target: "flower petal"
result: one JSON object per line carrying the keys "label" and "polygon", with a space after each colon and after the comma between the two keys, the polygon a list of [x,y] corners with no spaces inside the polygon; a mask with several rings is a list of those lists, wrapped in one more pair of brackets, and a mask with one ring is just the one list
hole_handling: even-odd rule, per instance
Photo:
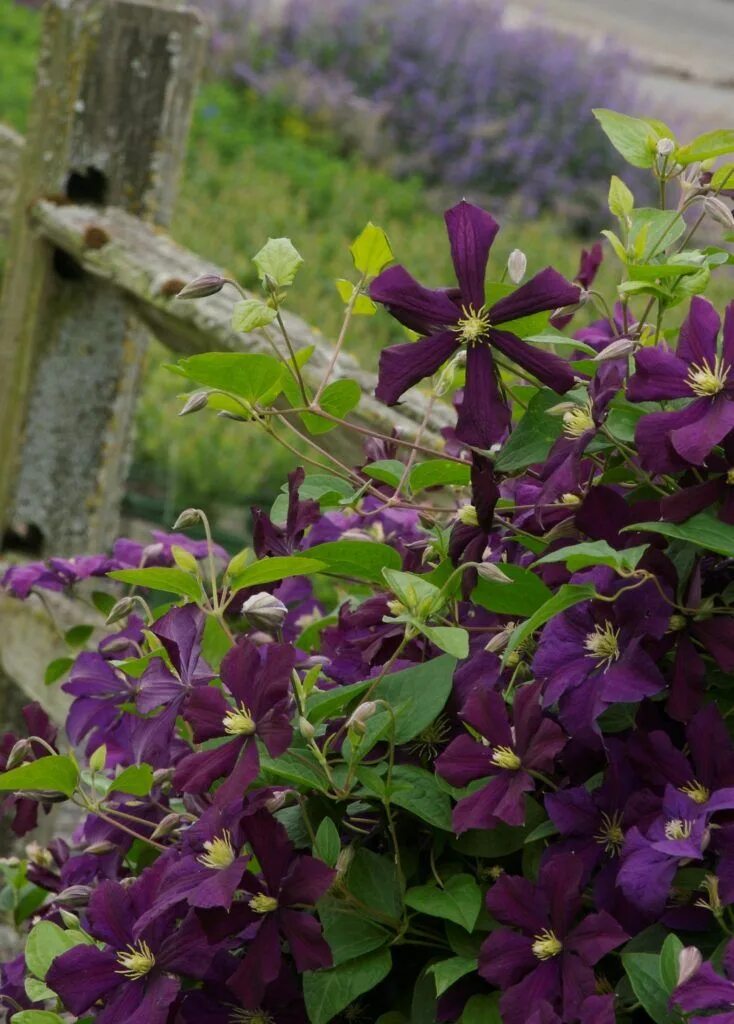
{"label": "flower petal", "polygon": [[705,362],[713,366],[716,353],[716,343],[720,325],[720,319],[713,305],[707,300],[699,296],[694,296],[691,301],[688,315],[681,328],[677,349],[679,357],[689,363],[700,365]]}
{"label": "flower petal", "polygon": [[644,348],[635,354],[635,363],[636,371],[628,381],[627,396],[631,402],[651,401],[691,396],[692,392],[688,379],[689,366],[682,358],[663,348]]}
{"label": "flower petal", "polygon": [[455,333],[446,331],[422,339],[416,342],[395,345],[382,350],[380,355],[378,379],[375,395],[378,399],[388,405],[395,405],[405,392],[425,378],[432,376],[454,353],[459,346],[459,342]]}
{"label": "flower petal", "polygon": [[496,371],[490,348],[487,344],[480,342],[469,346],[467,351],[466,382],[457,421],[456,435],[463,443],[485,450],[502,440],[510,424],[511,414],[499,391]]}
{"label": "flower petal", "polygon": [[490,343],[515,363],[561,395],[574,386],[575,378],[573,371],[567,362],[553,353],[535,348],[507,331],[501,331],[491,328],[488,335]]}
{"label": "flower petal", "polygon": [[446,211],[445,218],[451,248],[452,258],[463,301],[466,306],[470,305],[477,311],[484,305],[484,283],[490,248],[500,227],[488,212],[462,199],[457,205]]}
{"label": "flower petal", "polygon": [[702,414],[691,424],[681,426],[671,432],[670,437],[671,443],[675,451],[688,462],[697,465],[705,460],[715,445],[719,444],[734,426],[734,401],[730,399],[726,393],[722,393],[712,400],[703,399],[693,404],[699,407]]}
{"label": "flower petal", "polygon": [[384,305],[395,318],[408,327],[422,334],[431,334],[436,330],[456,323],[459,317],[459,309],[445,291],[428,289],[419,284],[400,264],[387,269],[372,282],[369,289],[370,296],[374,301]]}
{"label": "flower petal", "polygon": [[501,299],[490,308],[489,315],[492,323],[498,325],[533,314],[576,304],[580,298],[580,287],[571,283],[551,267],[547,267],[511,294]]}

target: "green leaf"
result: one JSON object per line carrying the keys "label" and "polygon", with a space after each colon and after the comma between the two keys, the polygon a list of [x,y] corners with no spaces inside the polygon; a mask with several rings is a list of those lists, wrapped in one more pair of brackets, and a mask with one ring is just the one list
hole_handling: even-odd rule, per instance
{"label": "green leaf", "polygon": [[324,817],[320,824],[316,833],[313,851],[316,856],[331,867],[335,867],[341,848],[341,842],[338,830],[332,819],[328,817]]}
{"label": "green leaf", "polygon": [[419,627],[422,634],[426,636],[431,642],[441,650],[459,660],[467,658],[469,653],[469,636],[467,631],[460,627],[431,626],[420,623]]}
{"label": "green leaf", "polygon": [[547,388],[543,388],[532,397],[522,418],[503,447],[496,461],[497,470],[504,473],[512,473],[534,463],[545,459],[552,445],[562,432],[563,426],[562,419],[558,416],[549,415],[548,410],[559,403],[559,399],[556,393]]}
{"label": "green leaf", "polygon": [[74,663],[74,658],[63,657],[55,659],[50,662],[46,668],[44,676],[44,685],[48,686],[51,685],[64,675]]}
{"label": "green leaf", "polygon": [[661,210],[653,208],[639,208],[631,213],[630,241],[635,247],[636,260],[643,263],[648,262],[665,249],[670,247],[685,231],[686,225],[680,213],[674,210]]}
{"label": "green leaf", "polygon": [[624,245],[617,235],[612,230],[604,229],[601,233],[609,242],[617,258],[625,265],[628,261],[628,256]]}
{"label": "green leaf", "polygon": [[603,565],[627,572],[633,571],[648,548],[647,544],[621,550],[614,549],[605,540],[593,542],[585,542],[558,549],[538,559],[535,565],[563,562],[572,573],[590,566]]}
{"label": "green leaf", "polygon": [[663,983],[660,968],[660,956],[649,953],[622,954],[622,963],[636,997],[648,1015],[658,1024],[671,1024],[676,1018],[668,1006],[669,994]]}
{"label": "green leaf", "polygon": [[659,533],[669,537],[685,541],[727,557],[734,557],[734,532],[731,526],[722,522],[710,511],[704,511],[679,524],[664,522],[643,522],[624,529],[639,531],[650,531]]}
{"label": "green leaf", "polygon": [[461,978],[470,973],[477,970],[477,959],[457,956],[433,964],[426,969],[434,976],[436,988],[436,994],[438,998]]}
{"label": "green leaf", "polygon": [[434,459],[415,466],[411,472],[409,479],[409,485],[414,494],[427,488],[437,486],[468,486],[470,482],[470,467],[465,464],[443,459]]}
{"label": "green leaf", "polygon": [[77,930],[65,930],[50,921],[40,921],[31,930],[26,941],[25,950],[25,958],[28,969],[34,976],[41,980],[45,979],[47,971],[56,957],[79,945],[94,945],[93,941],[88,935]]}
{"label": "green leaf", "polygon": [[83,647],[91,636],[94,630],[94,625],[83,625],[81,624],[68,629],[64,635],[64,639],[67,645],[74,649]]}
{"label": "green leaf", "polygon": [[500,992],[494,992],[488,995],[473,995],[465,1005],[459,1024],[503,1024],[499,1009]]}
{"label": "green leaf", "polygon": [[304,261],[289,239],[282,238],[269,238],[266,243],[253,258],[253,262],[257,268],[261,280],[264,284],[267,275],[278,287],[284,287],[292,284],[298,269]]}
{"label": "green leaf", "polygon": [[363,467],[363,472],[370,477],[395,487],[399,484],[406,466],[398,460],[392,459],[390,460],[378,460]]}
{"label": "green leaf", "polygon": [[324,934],[332,953],[334,965],[339,965],[385,946],[394,935],[381,925],[359,913],[345,904],[327,897],[318,902],[318,915],[323,927]]}
{"label": "green leaf", "polygon": [[343,302],[346,304],[353,300],[352,311],[353,315],[365,315],[369,316],[374,315],[377,311],[377,306],[367,295],[361,292],[353,299],[355,291],[358,291],[358,286],[347,280],[339,278],[335,282],[337,290]]}
{"label": "green leaf", "polygon": [[494,860],[506,856],[522,849],[528,836],[545,820],[545,813],[542,807],[531,798],[525,797],[525,810],[526,824],[517,828],[500,822],[491,829],[470,830],[450,840],[450,846],[467,856]]}
{"label": "green leaf", "polygon": [[29,999],[33,1002],[42,1002],[48,999],[55,999],[56,995],[44,982],[28,974],[24,981],[24,988]]}
{"label": "green leaf", "polygon": [[[356,381],[349,379],[340,379],[330,383],[325,389],[319,400],[319,405],[322,410],[330,415],[342,419],[353,409],[358,405],[362,394],[361,388]],[[300,418],[310,433],[316,435],[328,432],[335,428],[339,425],[315,413],[302,413]],[[303,404],[298,391],[293,396],[289,393],[295,386],[293,382],[289,382],[286,391],[290,400],[296,405]]]}
{"label": "green leaf", "polygon": [[275,758],[271,758],[264,749],[260,749],[260,766],[261,772],[266,778],[268,782],[284,782],[300,788],[307,792],[314,789],[324,793],[328,788],[328,781],[318,763],[310,752],[298,751],[289,751]]}
{"label": "green leaf", "polygon": [[467,931],[472,932],[482,906],[482,893],[475,879],[469,874],[458,874],[449,878],[442,889],[435,884],[418,886],[408,890],[404,897],[406,905],[425,914],[449,920],[461,926]]}
{"label": "green leaf", "polygon": [[243,588],[275,582],[283,579],[305,575],[312,575],[325,569],[327,565],[319,560],[300,556],[275,556],[262,559],[251,564],[234,578],[230,585],[233,592]]}
{"label": "green leaf", "polygon": [[596,594],[595,588],[589,584],[563,584],[552,598],[546,602],[528,619],[513,631],[504,653],[504,660],[528,637],[537,629],[559,613],[585,600],[592,599]]}
{"label": "green leaf", "polygon": [[49,755],[25,764],[6,772],[0,773],[0,791],[27,791],[56,792],[71,796],[75,790],[79,777],[78,768],[70,757],[59,755]]}
{"label": "green leaf", "polygon": [[369,222],[349,248],[356,268],[360,273],[369,278],[374,277],[381,273],[394,259],[390,244],[384,230]]}
{"label": "green leaf", "polygon": [[327,1024],[342,1010],[362,994],[376,987],[387,975],[390,971],[392,961],[389,950],[380,949],[327,970],[305,973],[303,977],[303,988],[308,1016],[311,1024]]}
{"label": "green leaf", "polygon": [[712,190],[715,191],[720,189],[733,187],[734,179],[734,164],[729,163],[718,167],[713,173],[710,185]]}
{"label": "green leaf", "polygon": [[132,570],[117,570],[106,573],[109,577],[131,585],[186,597],[196,604],[202,599],[202,589],[199,580],[193,576],[177,568],[167,568],[152,567]]}
{"label": "green leaf", "polygon": [[277,317],[277,311],[260,300],[255,298],[249,298],[236,303],[232,316],[232,328],[237,331],[248,333],[268,325]]}
{"label": "green leaf", "polygon": [[634,197],[631,191],[623,181],[614,174],[611,178],[608,199],[608,204],[610,212],[619,219],[624,221],[632,211],[634,207]]}
{"label": "green leaf", "polygon": [[11,1024],[64,1024],[63,1018],[54,1012],[43,1010],[23,1010],[13,1015],[10,1019]]}
{"label": "green leaf", "polygon": [[394,861],[389,857],[380,855],[361,847],[356,852],[347,872],[346,883],[348,890],[367,907],[375,910],[399,923],[402,911],[402,904],[399,881]]}
{"label": "green leaf", "polygon": [[453,831],[450,798],[439,786],[435,776],[430,772],[413,765],[396,765],[392,775],[392,783],[389,796],[390,802],[406,810],[435,827],[448,832]]}
{"label": "green leaf", "polygon": [[273,356],[255,353],[207,353],[192,356],[181,360],[177,364],[187,377],[199,385],[220,389],[244,399],[247,404],[257,403],[264,395],[272,402],[281,389],[286,368]]}
{"label": "green leaf", "polygon": [[598,108],[591,110],[614,147],[633,166],[644,168],[650,167],[654,164],[656,143],[662,137],[672,137],[672,133],[661,132],[653,127],[654,122],[628,116],[609,109]]}
{"label": "green leaf", "polygon": [[629,275],[632,280],[652,281],[683,276],[700,272],[702,268],[701,264],[684,264],[670,262],[662,264],[629,265]]}
{"label": "green leaf", "polygon": [[401,564],[401,558],[395,549],[385,544],[374,541],[340,540],[317,545],[308,549],[308,556],[316,559],[324,564],[323,573],[353,577],[377,583],[382,583],[382,568],[399,569]]}
{"label": "green leaf", "polygon": [[552,597],[552,592],[535,572],[530,569],[510,563],[500,563],[501,571],[511,579],[511,584],[479,579],[472,595],[472,601],[489,610],[503,614],[518,616],[529,616]]}
{"label": "green leaf", "polygon": [[[351,498],[355,492],[349,483],[339,478],[326,473],[316,473],[306,476],[298,491],[301,501],[310,498],[319,502],[322,507],[334,507],[339,505],[341,501]],[[287,484],[281,488],[281,492],[271,506],[271,517],[275,523],[285,523],[287,518],[288,502]]]}
{"label": "green leaf", "polygon": [[734,152],[734,129],[721,129],[704,133],[696,137],[689,143],[679,148],[675,154],[675,161],[685,166],[694,162],[707,160]]}
{"label": "green leaf", "polygon": [[137,765],[132,765],[123,770],[112,782],[107,794],[117,792],[138,796],[144,796],[149,794],[153,785],[153,768],[149,765],[144,763]]}
{"label": "green leaf", "polygon": [[663,985],[669,996],[677,986],[679,971],[679,955],[684,947],[682,942],[674,933],[670,933],[663,944],[660,954],[660,972]]}

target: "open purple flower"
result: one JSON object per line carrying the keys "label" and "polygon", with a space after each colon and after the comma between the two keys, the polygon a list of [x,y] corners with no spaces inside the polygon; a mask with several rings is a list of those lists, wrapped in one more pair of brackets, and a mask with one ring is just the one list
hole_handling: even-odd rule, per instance
{"label": "open purple flower", "polygon": [[725,315],[721,350],[716,349],[721,319],[707,300],[697,296],[692,299],[689,314],[681,329],[676,354],[661,346],[641,349],[635,356],[636,372],[629,381],[628,396],[631,401],[656,401],[670,399],[694,399],[688,405],[676,411],[652,413],[641,418],[636,429],[636,441],[642,467],[654,473],[676,472],[691,464],[700,465],[734,427],[734,302],[728,306]]}
{"label": "open purple flower", "polygon": [[201,653],[201,646],[206,617],[203,611],[194,605],[185,605],[181,607],[175,607],[154,623],[150,630],[160,641],[168,656],[170,665],[160,658],[153,659],[141,678],[136,698],[136,706],[141,713],[146,714],[160,707],[175,707],[178,714],[195,687],[208,683],[214,678],[214,674],[203,659]]}
{"label": "open purple flower", "polygon": [[661,500],[660,507],[661,518],[674,523],[684,522],[692,516],[713,505],[718,505],[718,519],[734,527],[734,430],[729,432],[722,445],[724,452],[723,457],[713,453],[705,460],[704,467],[707,478],[702,482],[692,473],[687,475],[680,481],[681,489]]}
{"label": "open purple flower", "polygon": [[258,558],[269,556],[287,556],[300,548],[306,529],[320,518],[320,508],[318,503],[312,499],[300,499],[299,490],[305,478],[304,470],[299,467],[288,475],[288,503],[286,523],[281,526],[276,524],[258,507],[252,507],[253,529],[253,545]]}
{"label": "open purple flower", "polygon": [[223,685],[235,700],[231,704],[220,689],[213,687],[199,687],[192,692],[184,714],[193,728],[196,741],[202,742],[220,738],[226,741],[219,745],[189,754],[177,765],[173,785],[182,792],[203,794],[219,778],[227,778],[218,791],[217,800],[237,799],[256,777],[259,769],[259,759],[255,737],[260,738],[271,756],[276,757],[285,752],[291,740],[291,674],[296,664],[296,653],[290,644],[273,644],[260,648],[245,636],[223,659],[220,672]]}
{"label": "open purple flower", "polygon": [[164,1024],[169,1018],[169,1010],[181,989],[181,978],[203,978],[218,948],[209,943],[196,916],[192,913],[176,925],[168,915],[141,930],[137,921],[155,896],[159,882],[159,871],[148,869],[131,887],[105,881],[93,892],[88,909],[88,931],[105,946],[79,945],[67,951],[53,961],[46,978],[48,985],[58,993],[67,1009],[80,1016],[101,1000],[105,1006],[95,1014],[95,1024]]}
{"label": "open purple flower", "polygon": [[673,992],[670,1003],[682,1010],[690,1024],[734,1024],[734,964],[734,941],[727,945],[723,958],[723,966],[725,977],[715,971],[710,963],[702,963],[692,976],[685,978]]}
{"label": "open purple flower", "polygon": [[510,423],[510,412],[502,397],[492,352],[493,348],[561,394],[573,386],[574,376],[568,364],[554,354],[536,349],[501,326],[529,315],[577,303],[581,291],[549,266],[508,296],[486,306],[484,280],[490,250],[499,227],[489,213],[463,200],[444,214],[459,290],[429,290],[420,285],[401,265],[390,267],[375,279],[370,288],[371,298],[385,306],[397,320],[423,336],[420,341],[388,347],[381,353],[377,397],[388,404],[395,404],[406,390],[437,371],[464,343],[467,347],[466,383],[456,431],[457,437],[466,444],[484,449],[501,440]]}
{"label": "open purple flower", "polygon": [[555,758],[565,744],[565,736],[560,727],[543,713],[540,703],[540,691],[538,685],[528,685],[516,691],[512,712],[512,726],[508,716],[509,710],[501,695],[494,691],[476,690],[471,693],[462,710],[461,717],[478,735],[461,735],[452,741],[436,762],[436,771],[453,786],[465,786],[476,779],[489,778],[488,784],[458,801],[453,813],[453,825],[456,832],[461,833],[469,829],[492,828],[499,820],[514,826],[523,824],[525,815],[524,794],[535,789],[533,771],[552,772]]}
{"label": "open purple flower", "polygon": [[[545,626],[533,663],[536,678],[542,682],[545,706],[558,703],[561,722],[571,735],[582,735],[598,728],[595,723],[601,713],[612,704],[620,702],[636,702],[663,689],[665,681],[658,667],[645,649],[645,639],[662,637],[668,627],[670,617],[668,608],[653,583],[647,583],[623,593],[614,602],[585,601],[556,616]],[[603,567],[578,573],[571,579],[575,583],[593,583],[600,594],[611,595],[626,585],[611,569]]]}
{"label": "open purple flower", "polygon": [[564,853],[541,867],[537,885],[522,877],[502,876],[487,893],[488,910],[503,924],[520,930],[501,929],[492,932],[481,947],[478,971],[484,979],[502,989],[500,1010],[504,1024],[524,1024],[543,1002],[547,1003],[566,1021],[577,1020],[584,1000],[597,993],[593,967],[601,958],[625,941],[627,935],[606,911],[584,915],[579,924],[575,923],[580,913],[583,867],[580,858]]}

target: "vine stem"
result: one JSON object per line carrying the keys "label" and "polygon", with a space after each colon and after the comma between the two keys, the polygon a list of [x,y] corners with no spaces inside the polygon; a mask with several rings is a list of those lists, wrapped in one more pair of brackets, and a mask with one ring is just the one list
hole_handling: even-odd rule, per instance
{"label": "vine stem", "polygon": [[366,276],[364,273],[355,287],[346,307],[344,317],[340,331],[330,359],[322,379],[318,387],[311,404],[314,412],[318,410],[320,398],[328,384],[337,362],[346,337],[346,333],[352,317],[356,302],[361,293],[362,288],[366,280]]}

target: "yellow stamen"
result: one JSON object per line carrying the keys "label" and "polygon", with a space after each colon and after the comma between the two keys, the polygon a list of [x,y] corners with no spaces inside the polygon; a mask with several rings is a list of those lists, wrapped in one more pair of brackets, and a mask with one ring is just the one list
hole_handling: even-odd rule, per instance
{"label": "yellow stamen", "polygon": [[589,656],[598,659],[600,667],[606,665],[607,668],[620,657],[619,643],[619,629],[615,630],[611,622],[607,621],[603,626],[596,624],[593,632],[586,635],[584,646]]}
{"label": "yellow stamen", "polygon": [[604,847],[606,853],[613,856],[618,854],[624,842],[624,834],[621,824],[621,812],[615,811],[611,816],[605,813],[602,814],[601,819],[602,824],[599,832],[594,835],[595,841]]}
{"label": "yellow stamen", "polygon": [[685,794],[697,804],[705,804],[709,799],[711,795],[709,789],[699,782],[694,780],[679,788],[679,791]]}
{"label": "yellow stamen", "polygon": [[521,760],[515,752],[510,747],[504,746],[497,746],[492,753],[492,763],[501,768],[512,770],[518,770],[521,766]]}
{"label": "yellow stamen", "polygon": [[708,397],[718,394],[725,388],[730,367],[724,364],[720,356],[715,356],[713,369],[706,359],[700,365],[692,364],[688,372],[687,381],[694,394],[699,397]]}
{"label": "yellow stamen", "polygon": [[716,914],[721,912],[722,906],[719,891],[719,880],[716,875],[707,874],[700,887],[705,891],[707,895],[697,900],[694,905],[697,907],[710,910]]}
{"label": "yellow stamen", "polygon": [[204,842],[203,846],[206,852],[197,859],[200,864],[210,868],[220,870],[229,867],[237,857],[231,841],[231,833],[225,829],[221,836]]}
{"label": "yellow stamen", "polygon": [[223,719],[223,725],[226,733],[232,735],[250,736],[256,732],[256,725],[249,710],[242,702],[239,707],[228,712]]}
{"label": "yellow stamen", "polygon": [[579,406],[566,411],[563,415],[564,432],[568,437],[577,438],[595,427],[594,421],[591,412],[590,404],[585,406]]}
{"label": "yellow stamen", "polygon": [[734,466],[727,471],[726,478],[726,483],[729,485],[734,485]]}
{"label": "yellow stamen", "polygon": [[560,954],[563,948],[562,944],[553,931],[546,929],[534,937],[535,940],[532,945],[532,952],[538,959],[543,960],[550,959]]}
{"label": "yellow stamen", "polygon": [[672,819],[665,824],[664,831],[665,837],[669,840],[681,840],[690,838],[693,828],[693,822],[689,820],[676,819]]}
{"label": "yellow stamen", "polygon": [[249,902],[249,907],[255,912],[261,914],[269,913],[277,909],[278,903],[276,899],[263,893],[259,893],[252,897]]}
{"label": "yellow stamen", "polygon": [[453,329],[457,332],[461,341],[469,343],[473,343],[485,336],[490,326],[490,321],[485,307],[481,307],[478,311],[472,306],[462,308],[462,316]]}
{"label": "yellow stamen", "polygon": [[138,980],[148,974],[155,967],[156,960],[148,944],[141,939],[137,944],[128,946],[127,951],[117,953],[117,961],[124,969],[115,972],[133,980]]}

